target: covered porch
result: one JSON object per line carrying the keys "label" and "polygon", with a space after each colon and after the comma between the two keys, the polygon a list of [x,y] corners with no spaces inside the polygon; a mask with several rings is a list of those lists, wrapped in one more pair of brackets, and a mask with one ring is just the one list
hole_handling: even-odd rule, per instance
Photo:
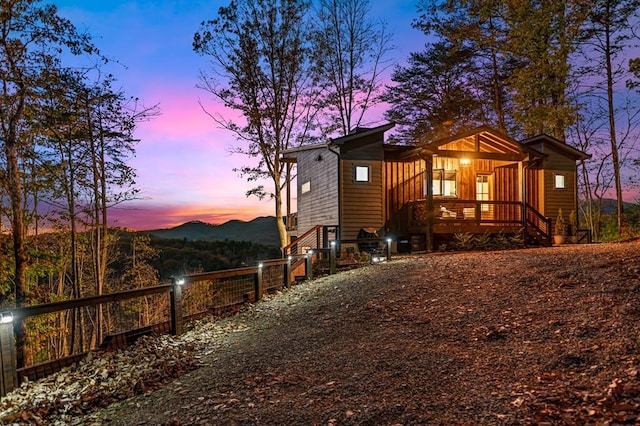
{"label": "covered porch", "polygon": [[535,203],[536,174],[530,171],[528,167],[540,157],[539,153],[490,128],[478,128],[461,135],[450,137],[408,149],[389,148],[386,158],[387,190],[387,233],[402,238],[410,238],[415,235],[425,235],[427,249],[432,249],[432,243],[439,235],[463,233],[481,234],[488,233],[515,233],[524,232],[541,237],[543,245],[551,232],[549,219],[540,214]]}

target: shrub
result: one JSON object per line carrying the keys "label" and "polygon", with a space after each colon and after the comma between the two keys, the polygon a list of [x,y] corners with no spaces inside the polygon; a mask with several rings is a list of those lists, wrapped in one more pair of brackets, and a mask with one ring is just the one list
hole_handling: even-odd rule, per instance
{"label": "shrub", "polygon": [[462,233],[454,233],[454,248],[461,251],[472,250],[474,247],[474,235],[470,233],[466,232]]}

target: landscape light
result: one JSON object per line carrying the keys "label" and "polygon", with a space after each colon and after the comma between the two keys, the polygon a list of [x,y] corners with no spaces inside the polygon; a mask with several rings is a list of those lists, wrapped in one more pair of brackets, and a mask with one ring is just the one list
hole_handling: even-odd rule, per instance
{"label": "landscape light", "polygon": [[11,312],[1,312],[0,315],[0,324],[5,324],[12,323],[13,321],[13,313]]}

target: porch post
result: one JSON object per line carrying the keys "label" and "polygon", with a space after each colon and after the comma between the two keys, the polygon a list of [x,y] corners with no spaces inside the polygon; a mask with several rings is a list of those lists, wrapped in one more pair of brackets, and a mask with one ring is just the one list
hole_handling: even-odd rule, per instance
{"label": "porch post", "polygon": [[424,157],[426,168],[425,172],[426,178],[426,214],[427,219],[425,240],[426,244],[426,249],[428,252],[433,251],[433,214],[434,210],[433,199],[433,162],[432,155],[428,155]]}
{"label": "porch post", "polygon": [[[523,161],[518,161],[518,179],[519,183],[518,188],[519,194],[518,194],[521,205],[520,211],[521,217],[521,224],[523,228],[526,228],[526,201],[525,196],[526,192],[525,183],[526,178],[524,172],[525,174],[524,164],[523,166]],[[526,236],[526,229],[525,234]]]}

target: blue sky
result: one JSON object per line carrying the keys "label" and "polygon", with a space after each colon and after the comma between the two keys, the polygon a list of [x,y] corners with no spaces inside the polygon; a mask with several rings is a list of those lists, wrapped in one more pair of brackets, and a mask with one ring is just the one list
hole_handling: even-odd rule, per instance
{"label": "blue sky", "polygon": [[[137,183],[142,199],[129,202],[111,213],[112,225],[140,229],[172,227],[191,220],[200,220],[211,223],[222,223],[231,219],[249,220],[259,216],[274,214],[273,201],[245,197],[245,191],[252,186],[231,169],[246,164],[246,158],[238,155],[230,156],[227,149],[235,143],[232,135],[218,128],[199,106],[199,98],[209,108],[217,108],[207,93],[195,87],[199,71],[206,68],[206,61],[194,53],[191,46],[193,36],[202,21],[214,18],[220,6],[227,5],[228,1],[171,0],[135,1],[113,0],[94,1],[78,0],[53,0],[61,15],[71,20],[78,28],[91,34],[102,53],[118,61],[110,67],[126,95],[139,97],[147,106],[159,104],[161,115],[148,122],[140,124],[135,136],[142,140],[137,149],[137,156],[129,163],[138,171]],[[395,43],[398,47],[389,57],[395,63],[402,63],[411,51],[420,50],[424,44],[425,36],[409,27],[415,15],[416,1],[372,2],[372,17],[385,20],[395,35]],[[384,121],[379,110],[366,118],[373,125]]]}

